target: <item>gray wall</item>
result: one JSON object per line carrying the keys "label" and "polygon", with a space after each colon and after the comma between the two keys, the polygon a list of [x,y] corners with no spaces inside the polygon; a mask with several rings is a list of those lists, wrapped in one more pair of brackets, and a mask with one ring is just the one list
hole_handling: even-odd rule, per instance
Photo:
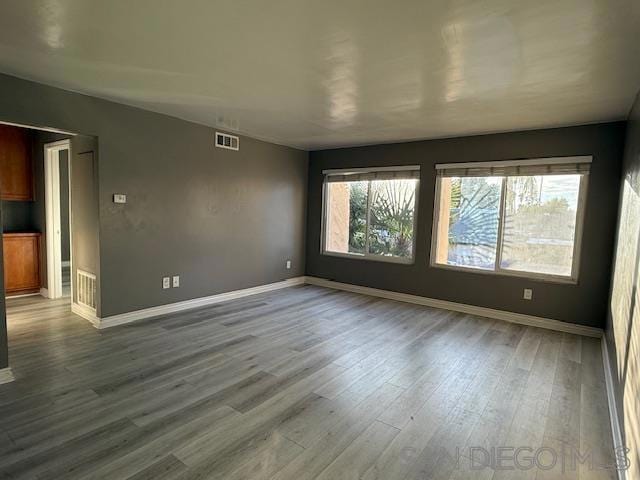
{"label": "gray wall", "polygon": [[630,450],[631,469],[626,478],[640,478],[640,432],[637,427],[640,423],[640,304],[639,300],[640,274],[640,93],[636,100],[628,121],[620,193],[620,202],[609,306],[606,329],[606,335],[610,364],[614,371],[613,377],[619,420],[622,430],[624,443]]}
{"label": "gray wall", "polygon": [[[80,269],[96,275],[97,279],[97,313],[100,317],[101,310],[100,253],[99,222],[98,143],[96,138],[83,135],[78,135],[71,138],[71,181],[70,190],[71,200],[72,243],[73,257],[71,277],[73,283],[77,277],[77,270]],[[77,301],[77,289],[73,288],[74,300]]]}
{"label": "gray wall", "polygon": [[[374,146],[317,151],[310,154],[308,198],[307,259],[307,274],[343,282],[549,318],[590,326],[603,327],[605,317],[618,195],[620,167],[624,137],[624,122],[596,125]],[[580,276],[578,285],[551,283],[506,276],[454,271],[429,267],[429,261],[435,182],[435,163],[482,161],[571,155],[594,155],[589,183],[580,266]],[[334,168],[404,165],[421,165],[415,265],[394,264],[358,259],[349,259],[320,255],[320,245],[323,169]],[[534,298],[531,302],[522,299],[524,287],[533,288]]]}
{"label": "gray wall", "polygon": [[[101,235],[103,316],[193,298],[269,283],[304,274],[304,247],[307,153],[243,137],[239,153],[213,147],[214,130],[137,110],[132,122],[145,123],[154,134],[149,138],[123,132],[124,140],[146,152],[142,157],[130,158],[127,147],[122,149],[117,143],[104,145],[100,135]],[[161,290],[161,277],[180,274],[181,288]],[[122,156],[128,157],[128,162],[120,161],[118,169],[103,168],[103,163]],[[112,204],[112,193],[127,193],[127,205]],[[292,270],[285,270],[286,258],[292,259]]]}
{"label": "gray wall", "polygon": [[[0,120],[36,126],[47,126],[97,136],[99,144],[98,155],[101,298],[102,317],[153,306],[274,282],[304,274],[304,248],[307,167],[308,153],[242,136],[240,152],[214,148],[214,129],[162,115],[54,88],[0,74]],[[161,276],[181,274],[181,288],[161,290]],[[112,204],[113,193],[125,193],[129,197],[126,205]],[[292,270],[285,269],[286,259],[292,259]]]}

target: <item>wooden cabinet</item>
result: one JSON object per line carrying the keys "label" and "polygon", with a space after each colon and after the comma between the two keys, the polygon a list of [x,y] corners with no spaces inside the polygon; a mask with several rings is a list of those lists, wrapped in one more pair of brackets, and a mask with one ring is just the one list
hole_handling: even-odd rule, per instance
{"label": "wooden cabinet", "polygon": [[4,275],[6,295],[13,295],[40,292],[40,233],[5,233],[3,239]]}
{"label": "wooden cabinet", "polygon": [[0,124],[0,198],[4,200],[14,200],[29,201],[34,199],[34,187],[31,151],[31,136],[27,129]]}

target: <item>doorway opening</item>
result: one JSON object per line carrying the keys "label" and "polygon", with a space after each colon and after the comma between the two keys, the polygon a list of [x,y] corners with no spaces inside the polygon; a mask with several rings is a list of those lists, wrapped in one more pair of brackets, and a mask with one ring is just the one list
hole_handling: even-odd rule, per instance
{"label": "doorway opening", "polygon": [[0,121],[0,231],[2,235],[0,254],[0,327],[0,354],[4,364],[9,356],[8,368],[0,370],[6,379],[11,376],[9,347],[13,338],[20,338],[29,333],[34,322],[45,322],[51,325],[43,330],[56,335],[62,322],[78,323],[78,316],[95,323],[100,314],[99,275],[99,217],[97,137],[79,134],[47,127],[30,126]]}
{"label": "doorway opening", "polygon": [[70,198],[70,155],[71,147],[69,139],[44,144],[44,173],[46,224],[47,287],[42,295],[52,299],[72,296],[71,267],[71,228],[70,221],[71,217]]}
{"label": "doorway opening", "polygon": [[22,305],[42,299],[57,299],[70,305],[73,298],[72,251],[73,230],[72,225],[72,146],[76,144],[77,134],[54,129],[34,127],[0,121],[0,189],[2,222],[2,268],[5,298]]}

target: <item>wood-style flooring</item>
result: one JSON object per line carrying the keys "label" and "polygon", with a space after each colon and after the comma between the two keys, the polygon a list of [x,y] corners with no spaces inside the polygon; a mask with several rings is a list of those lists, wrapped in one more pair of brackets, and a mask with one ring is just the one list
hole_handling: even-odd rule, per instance
{"label": "wood-style flooring", "polygon": [[[70,312],[68,300],[52,301],[34,297],[8,301],[10,360],[17,381],[0,386],[0,478],[57,479],[272,479],[276,480],[333,479],[613,479],[614,471],[597,466],[611,459],[611,440],[599,340],[306,285],[99,331]],[[571,448],[591,450],[595,464],[570,465]],[[489,461],[486,468],[479,468],[477,452],[498,452],[508,460]],[[556,454],[558,464],[547,471],[526,459],[534,457],[546,467]],[[518,468],[513,461],[513,448],[531,448],[520,452]]]}

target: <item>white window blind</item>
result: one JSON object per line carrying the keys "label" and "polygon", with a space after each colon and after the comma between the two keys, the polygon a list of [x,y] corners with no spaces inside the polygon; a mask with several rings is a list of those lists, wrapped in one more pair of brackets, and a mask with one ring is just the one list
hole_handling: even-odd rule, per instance
{"label": "white window blind", "polygon": [[420,166],[398,166],[396,167],[385,167],[361,169],[349,169],[327,170],[323,171],[325,178],[325,182],[331,183],[338,182],[351,182],[377,180],[420,179]]}
{"label": "white window blind", "polygon": [[556,175],[565,174],[589,174],[592,157],[587,156],[579,157],[564,157],[518,160],[440,164],[436,165],[437,176],[444,177],[490,177]]}

